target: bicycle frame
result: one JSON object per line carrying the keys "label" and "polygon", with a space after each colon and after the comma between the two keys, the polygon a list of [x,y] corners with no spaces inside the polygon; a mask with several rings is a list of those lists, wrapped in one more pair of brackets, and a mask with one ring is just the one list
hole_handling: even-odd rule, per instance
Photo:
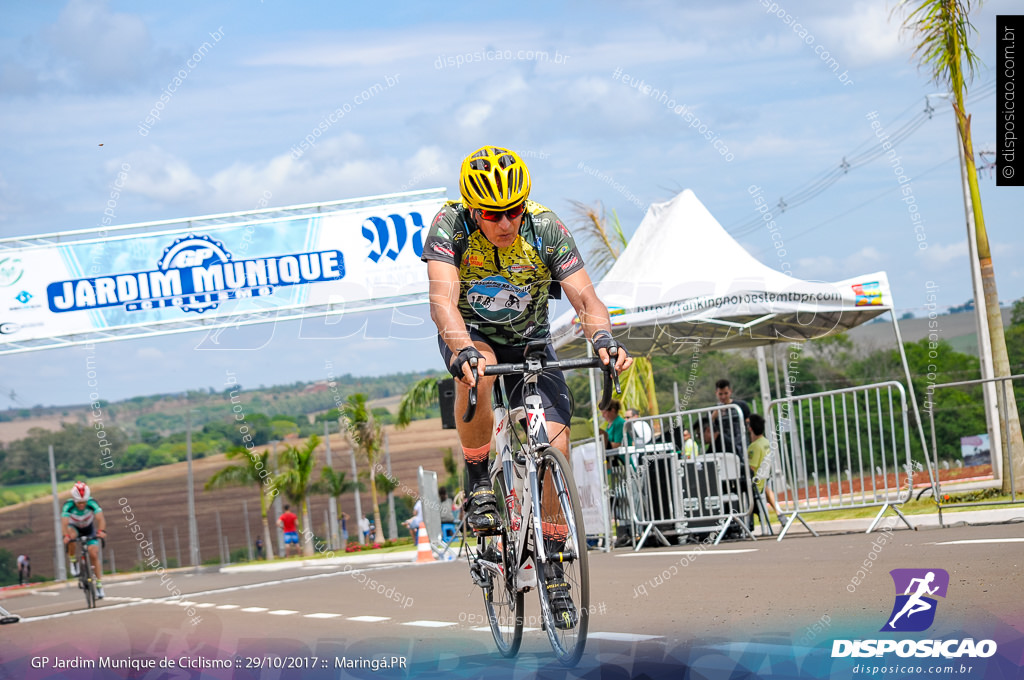
{"label": "bicycle frame", "polygon": [[[533,493],[538,487],[538,453],[550,443],[547,432],[547,419],[536,384],[543,369],[540,360],[527,358],[523,382],[525,407],[507,408],[508,401],[502,375],[496,382],[493,404],[494,420],[494,433],[497,453],[491,473],[492,479],[500,468],[512,494],[504,499],[517,560],[521,563],[529,553],[538,561],[546,564],[548,559],[543,538],[541,498]],[[523,463],[518,464],[513,450],[511,433],[514,423],[526,420],[526,444],[522,451]],[[570,540],[566,547],[571,546],[572,555],[578,555],[579,541],[575,525],[570,523]],[[564,489],[557,488],[559,500],[564,498]],[[529,508],[529,516],[524,518],[521,513],[524,508]],[[516,575],[507,575],[507,578],[517,579]],[[521,494],[522,498],[517,499],[514,494]],[[517,513],[516,500],[520,500]]]}

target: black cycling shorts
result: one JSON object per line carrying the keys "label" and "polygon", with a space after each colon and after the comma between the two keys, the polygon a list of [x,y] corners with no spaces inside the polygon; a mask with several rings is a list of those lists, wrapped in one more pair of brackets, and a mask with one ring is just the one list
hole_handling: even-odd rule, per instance
{"label": "black cycling shorts", "polygon": [[[570,394],[562,371],[558,369],[544,371],[537,383],[538,391],[541,397],[547,420],[565,425],[570,423],[572,410]],[[489,346],[495,354],[498,363],[521,363],[524,359],[525,346],[516,347],[490,344],[485,337],[470,327],[469,334],[473,342],[481,342]],[[523,405],[522,375],[505,375],[504,383],[512,408]],[[446,367],[450,366],[454,354],[438,334],[438,344]],[[547,344],[547,358],[552,361],[557,360],[553,347]]]}

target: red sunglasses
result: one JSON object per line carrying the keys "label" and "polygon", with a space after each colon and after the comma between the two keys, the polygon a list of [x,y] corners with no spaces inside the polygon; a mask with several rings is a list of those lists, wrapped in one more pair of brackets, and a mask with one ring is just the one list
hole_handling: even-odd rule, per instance
{"label": "red sunglasses", "polygon": [[492,222],[499,222],[503,216],[507,217],[509,220],[513,220],[521,216],[525,211],[525,203],[518,206],[504,211],[495,211],[480,209],[480,215],[482,219]]}

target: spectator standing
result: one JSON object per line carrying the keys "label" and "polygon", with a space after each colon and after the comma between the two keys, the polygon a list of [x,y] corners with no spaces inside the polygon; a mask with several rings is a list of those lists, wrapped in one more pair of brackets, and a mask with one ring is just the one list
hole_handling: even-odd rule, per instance
{"label": "spectator standing", "polygon": [[694,459],[698,454],[698,448],[696,443],[693,439],[691,432],[687,429],[683,429],[682,434],[683,443],[682,448],[682,453],[685,459],[690,460]]}
{"label": "spectator standing", "polygon": [[261,538],[257,537],[255,544],[255,559],[265,559],[264,552],[264,544]]}
{"label": "spectator standing", "polygon": [[735,405],[739,407],[741,413],[737,413],[734,408],[715,410],[711,415],[711,419],[715,432],[721,436],[721,448],[715,450],[740,454],[743,441],[746,421],[750,414],[750,410],[745,401],[733,398],[730,382],[726,379],[721,379],[716,382],[716,396],[720,405],[724,406]]}
{"label": "spectator standing", "polygon": [[22,554],[17,557],[17,561],[19,580],[19,585],[24,585],[30,581],[31,573],[30,557],[24,554]]}
{"label": "spectator standing", "polygon": [[767,502],[775,511],[781,522],[784,516],[778,506],[776,497],[770,485],[766,483],[771,477],[770,443],[764,435],[765,427],[764,418],[758,414],[751,414],[748,419],[748,431],[751,439],[751,443],[748,448],[748,462],[750,466],[751,476],[759,493],[763,492]]}
{"label": "spectator standing", "polygon": [[602,410],[602,414],[607,423],[607,427],[603,432],[603,436],[606,450],[617,448],[623,444],[623,431],[625,420],[620,414],[621,405],[618,400],[612,399],[606,409]]}
{"label": "spectator standing", "polygon": [[413,510],[413,516],[403,522],[409,529],[414,540],[417,538],[419,526],[423,523],[423,514],[422,499],[418,499],[415,504]]}
{"label": "spectator standing", "polygon": [[286,504],[283,511],[278,520],[278,525],[282,530],[284,534],[285,552],[286,557],[291,556],[293,551],[295,555],[299,555],[299,542],[297,528],[297,515],[290,511],[290,506]]}
{"label": "spectator standing", "polygon": [[637,446],[643,446],[652,442],[655,437],[650,422],[638,420],[641,415],[637,409],[631,408],[626,410],[625,421],[625,436],[627,444]]}

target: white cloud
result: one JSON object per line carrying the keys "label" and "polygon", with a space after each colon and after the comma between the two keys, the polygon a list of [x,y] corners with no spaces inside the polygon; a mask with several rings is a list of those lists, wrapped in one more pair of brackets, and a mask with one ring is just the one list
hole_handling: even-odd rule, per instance
{"label": "white cloud", "polygon": [[899,43],[901,15],[895,13],[890,19],[890,11],[886,4],[875,2],[857,2],[843,15],[815,20],[816,27],[819,32],[818,43],[833,53],[840,52],[844,60],[848,60],[851,65],[867,65],[885,61],[906,52],[907,47]]}
{"label": "white cloud", "polygon": [[53,72],[40,78],[50,78],[74,89],[85,88],[92,90],[122,90],[127,85],[135,85],[142,82],[161,58],[155,50],[148,28],[140,15],[112,12],[104,1],[70,0],[61,12],[56,22],[44,29],[43,34],[58,62]]}
{"label": "white cloud", "polygon": [[192,171],[187,162],[157,148],[128,154],[126,161],[130,166],[124,192],[137,194],[167,204],[197,201],[210,191],[203,180]]}
{"label": "white cloud", "polygon": [[378,149],[368,148],[364,140],[356,135],[346,132],[334,138],[324,138],[297,157],[290,152],[254,162],[236,162],[205,177],[200,176],[183,161],[158,149],[128,157],[131,167],[125,187],[125,193],[135,193],[165,204],[189,204],[185,209],[192,212],[237,211],[255,207],[261,195],[270,192],[272,205],[295,204],[424,189],[442,184],[455,172],[445,160],[445,154],[436,146],[420,147],[405,158],[381,157]]}
{"label": "white cloud", "polygon": [[489,103],[483,102],[471,102],[461,107],[457,114],[456,121],[462,127],[476,128],[484,124],[490,116],[493,110],[493,106]]}
{"label": "white cloud", "polygon": [[873,272],[885,269],[884,257],[874,246],[866,246],[841,258],[824,255],[799,259],[794,270],[794,274],[797,278],[808,280],[835,281],[865,273]]}
{"label": "white cloud", "polygon": [[936,265],[945,265],[961,257],[966,258],[969,253],[966,238],[957,242],[949,244],[943,244],[929,243],[927,249],[921,251],[921,255],[929,262]]}

